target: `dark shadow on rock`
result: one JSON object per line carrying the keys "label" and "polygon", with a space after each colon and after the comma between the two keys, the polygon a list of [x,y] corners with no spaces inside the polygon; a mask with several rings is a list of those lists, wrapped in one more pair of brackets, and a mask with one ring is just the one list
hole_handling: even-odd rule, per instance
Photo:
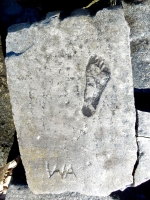
{"label": "dark shadow on rock", "polygon": [[119,190],[112,193],[111,194],[110,196],[114,199],[123,200],[150,200],[150,180],[146,182],[145,182],[140,185],[136,187],[129,187],[123,191],[121,191]]}
{"label": "dark shadow on rock", "polygon": [[[26,185],[27,184],[26,179],[25,171],[23,166],[22,161],[20,161],[17,166],[15,169],[14,167],[13,174],[12,184]],[[20,156],[19,147],[17,139],[17,136],[15,132],[14,138],[14,142],[13,144],[10,152],[9,155],[7,162],[9,162],[15,159],[19,156]]]}
{"label": "dark shadow on rock", "polygon": [[141,4],[147,0],[123,0],[125,3],[132,4],[136,5]]}
{"label": "dark shadow on rock", "polygon": [[7,27],[1,24],[0,25],[0,29],[1,41],[4,58],[6,55],[6,43],[5,43],[7,32]]}
{"label": "dark shadow on rock", "polygon": [[[17,0],[17,2],[21,5],[25,7],[32,7],[38,10],[41,15],[46,15],[46,13],[54,11],[59,11],[57,10],[63,11],[69,14],[72,11],[76,9],[82,8],[87,6],[93,1],[91,0],[71,0],[73,1],[67,0],[59,0],[55,1],[41,0]],[[91,6],[91,9],[95,9],[99,10],[110,6],[110,0],[101,0]]]}
{"label": "dark shadow on rock", "polygon": [[11,149],[9,153],[8,160],[7,158],[7,163],[10,162],[20,155],[18,143],[17,138],[16,132],[14,136],[14,141]]}
{"label": "dark shadow on rock", "polygon": [[16,166],[18,167],[14,168],[13,173],[12,182],[11,183],[15,185],[27,185],[26,177],[24,167],[22,163],[22,161]]}
{"label": "dark shadow on rock", "polygon": [[135,106],[136,109],[141,111],[150,112],[150,89],[139,89],[135,88],[134,90]]}

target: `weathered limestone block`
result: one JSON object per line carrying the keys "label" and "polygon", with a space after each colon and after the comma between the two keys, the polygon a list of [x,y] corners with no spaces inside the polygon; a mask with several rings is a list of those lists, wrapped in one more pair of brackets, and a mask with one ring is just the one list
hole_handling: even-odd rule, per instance
{"label": "weathered limestone block", "polygon": [[18,25],[18,32],[16,24],[10,28],[7,39],[7,57],[6,61],[7,69],[8,81],[15,124],[16,126],[22,159],[26,171],[27,181],[30,189],[36,194],[43,193],[61,193],[69,191],[88,195],[103,196],[107,196],[113,191],[124,188],[128,185],[132,184],[133,180],[132,173],[136,158],[137,149],[135,139],[135,114],[133,94],[132,72],[129,42],[129,28],[124,18],[123,10],[119,9],[105,10],[98,12],[96,16],[92,18],[84,11],[78,10],[73,12],[72,16],[60,21],[57,14],[50,13],[44,21],[29,26],[28,24]]}
{"label": "weathered limestone block", "polygon": [[11,148],[13,143],[15,130],[12,113],[12,109],[11,107],[9,94],[6,77],[6,68],[4,63],[4,59],[2,49],[1,40],[1,36],[0,38],[0,166],[2,166],[6,164],[8,158],[9,152]]}
{"label": "weathered limestone block", "polygon": [[150,88],[150,52],[149,54],[150,48],[150,2],[149,0],[147,1],[143,1],[143,4],[136,5],[132,4],[128,4],[124,3],[123,5],[125,16],[126,19],[130,27],[131,31],[130,38],[131,36],[131,53],[132,61],[133,73],[134,87],[139,89]]}
{"label": "weathered limestone block", "polygon": [[149,164],[150,162],[150,113],[139,111],[137,111],[138,117],[138,122],[137,139],[139,151],[139,155],[137,169],[136,169],[134,178],[135,186],[139,185],[144,182],[149,180],[150,178]]}

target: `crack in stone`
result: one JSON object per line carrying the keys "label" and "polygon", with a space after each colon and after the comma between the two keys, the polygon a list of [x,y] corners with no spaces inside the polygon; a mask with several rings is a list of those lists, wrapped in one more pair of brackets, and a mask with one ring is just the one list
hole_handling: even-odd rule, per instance
{"label": "crack in stone", "polygon": [[133,178],[133,187],[135,184],[135,176],[134,178],[135,174],[135,173],[139,163],[139,157],[140,159],[139,152],[139,146],[137,141],[137,137],[136,137],[137,151],[137,159],[134,166],[132,174]]}
{"label": "crack in stone", "polygon": [[142,136],[135,135],[137,136],[135,137],[140,137],[150,139],[150,137]]}
{"label": "crack in stone", "polygon": [[138,113],[136,109],[136,116],[135,129],[136,135],[135,135],[137,147],[137,159],[134,166],[132,174],[133,178],[133,187],[135,184],[135,176],[134,178],[135,174],[135,173],[139,163],[139,157],[140,159],[139,152],[139,147],[137,139],[138,137],[137,138],[138,131],[138,127],[139,123],[137,122],[139,122],[138,117]]}

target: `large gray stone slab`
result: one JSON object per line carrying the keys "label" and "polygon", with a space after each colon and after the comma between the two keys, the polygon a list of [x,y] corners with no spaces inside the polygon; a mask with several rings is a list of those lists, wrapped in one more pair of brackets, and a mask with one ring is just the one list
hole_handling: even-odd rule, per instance
{"label": "large gray stone slab", "polygon": [[36,194],[43,193],[61,193],[69,191],[94,196],[107,196],[113,191],[124,188],[128,185],[132,184],[133,180],[132,173],[136,158],[137,149],[135,139],[135,114],[133,94],[132,72],[129,43],[129,28],[124,18],[123,10],[119,9],[105,10],[98,12],[96,16],[92,18],[84,11],[75,11],[70,17],[60,21],[57,14],[51,13],[47,16],[46,20],[29,26],[24,24],[19,26],[18,32],[16,26],[10,28],[8,33],[7,42],[7,56],[6,60],[8,81],[15,124],[16,126],[21,154],[26,173],[29,188]]}
{"label": "large gray stone slab", "polygon": [[149,0],[147,1],[143,1],[143,3],[138,5],[130,4],[123,3],[124,13],[125,13],[125,17],[130,27],[131,31],[130,37],[131,39],[131,53],[132,61],[133,73],[134,87],[139,89],[150,88],[150,19],[150,2]]}

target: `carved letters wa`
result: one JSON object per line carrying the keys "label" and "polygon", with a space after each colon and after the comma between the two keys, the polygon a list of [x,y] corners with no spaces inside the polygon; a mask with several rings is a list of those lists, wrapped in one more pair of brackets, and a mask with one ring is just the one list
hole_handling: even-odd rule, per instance
{"label": "carved letters wa", "polygon": [[50,169],[49,163],[46,161],[45,163],[45,167],[48,178],[50,178],[56,173],[58,173],[62,179],[68,178],[66,177],[69,175],[73,175],[75,178],[76,176],[73,169],[71,164],[69,165],[64,164],[60,170],[59,168],[56,163],[56,165],[54,165],[53,169]]}

